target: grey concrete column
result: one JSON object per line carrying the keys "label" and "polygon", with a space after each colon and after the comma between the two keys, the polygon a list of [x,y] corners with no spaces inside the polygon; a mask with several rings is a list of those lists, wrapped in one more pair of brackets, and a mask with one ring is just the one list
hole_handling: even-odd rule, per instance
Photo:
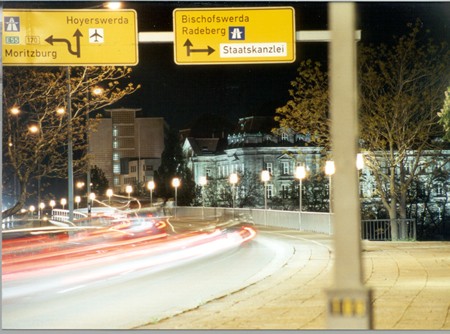
{"label": "grey concrete column", "polygon": [[333,177],[333,212],[335,251],[334,274],[334,285],[327,293],[327,327],[335,329],[371,329],[370,291],[363,286],[362,275],[360,231],[360,212],[356,160],[358,137],[357,84],[355,27],[355,3],[331,2],[329,6],[329,23],[331,30],[331,40],[329,52],[330,72],[330,97],[332,153],[336,171]]}

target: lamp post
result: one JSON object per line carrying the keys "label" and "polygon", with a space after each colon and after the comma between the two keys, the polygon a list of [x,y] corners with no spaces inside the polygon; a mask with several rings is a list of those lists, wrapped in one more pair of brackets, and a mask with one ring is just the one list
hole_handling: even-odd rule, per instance
{"label": "lamp post", "polygon": [[55,200],[50,200],[49,204],[52,209],[51,216],[53,216],[53,210],[56,204]]}
{"label": "lamp post", "polygon": [[89,198],[88,211],[88,216],[91,216],[91,207],[93,207],[94,203],[94,201],[96,197],[95,192],[94,194],[93,192],[89,194]]}
{"label": "lamp post", "polygon": [[[89,159],[90,149],[90,143],[89,139],[90,133],[90,118],[89,120],[90,114],[90,97],[89,90],[87,90],[87,96],[88,104],[87,102],[86,120],[87,130],[86,128],[87,137],[86,135],[87,148],[88,158],[87,162],[86,181],[87,185],[86,190],[87,194],[91,194],[91,168]],[[92,90],[92,95],[96,96],[100,96],[102,95],[104,90],[100,87],[94,87]]]}
{"label": "lamp post", "polygon": [[305,166],[297,166],[295,172],[295,176],[299,181],[299,229],[301,229],[302,221],[302,181],[306,176],[306,171]]}
{"label": "lamp post", "polygon": [[263,183],[264,181],[264,213],[265,225],[267,225],[267,183],[270,179],[270,172],[267,170],[263,170],[261,173],[261,179]]}
{"label": "lamp post", "polygon": [[67,205],[67,200],[64,198],[62,198],[60,202],[61,206],[62,205],[64,211],[65,207],[66,203]]}
{"label": "lamp post", "polygon": [[201,187],[202,203],[202,219],[204,219],[204,208],[205,204],[204,193],[204,187],[206,186],[207,182],[207,177],[205,176],[201,176],[199,179],[199,183]]}
{"label": "lamp post", "polygon": [[155,182],[152,180],[151,180],[147,183],[147,187],[150,193],[150,207],[154,206],[153,205],[153,191],[155,188]]}
{"label": "lamp post", "polygon": [[128,199],[130,199],[130,196],[133,191],[133,187],[131,185],[127,185],[125,190],[128,196]]}
{"label": "lamp post", "polygon": [[335,172],[335,168],[334,161],[326,161],[325,168],[325,173],[329,178],[329,212],[332,213],[332,176]]}
{"label": "lamp post", "polygon": [[175,178],[172,179],[172,186],[174,187],[175,191],[175,218],[177,215],[177,189],[180,185],[180,179],[175,177]]}
{"label": "lamp post", "polygon": [[299,181],[299,212],[302,212],[302,181],[306,176],[306,171],[305,166],[297,166],[295,172],[295,176]]}
{"label": "lamp post", "polygon": [[77,209],[79,209],[79,205],[81,201],[81,197],[79,196],[75,196],[75,202],[77,205]]}
{"label": "lamp post", "polygon": [[108,198],[108,200],[109,206],[111,203],[111,198],[113,195],[113,190],[111,189],[107,189],[106,194]]}
{"label": "lamp post", "polygon": [[232,200],[233,218],[235,215],[235,186],[238,182],[239,179],[237,174],[235,173],[231,173],[229,177],[229,181],[231,185],[232,195]]}
{"label": "lamp post", "polygon": [[45,207],[45,203],[41,202],[39,205],[38,217],[40,220],[42,212],[43,211]]}
{"label": "lamp post", "polygon": [[35,206],[34,205],[30,205],[29,208],[30,213],[31,211],[31,216],[32,218],[35,210]]}

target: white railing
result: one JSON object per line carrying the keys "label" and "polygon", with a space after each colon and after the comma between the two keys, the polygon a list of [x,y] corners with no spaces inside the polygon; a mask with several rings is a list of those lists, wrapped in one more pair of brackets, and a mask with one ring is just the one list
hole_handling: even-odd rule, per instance
{"label": "white railing", "polygon": [[[226,217],[235,218],[243,221],[247,220],[252,222],[256,225],[276,227],[293,229],[301,231],[333,235],[332,215],[328,213],[302,212],[302,213],[292,211],[274,210],[270,210],[247,208],[233,208],[190,207],[164,208],[165,214],[172,215],[194,217]],[[53,209],[53,220],[63,222],[68,222],[69,210]],[[86,218],[88,214],[78,211],[74,211],[74,220],[79,219]]]}
{"label": "white railing", "polygon": [[[69,210],[61,209],[53,209],[51,215],[51,219],[55,221],[62,222],[68,222],[69,220]],[[79,211],[75,211],[73,212],[74,220],[79,219],[85,218],[88,216],[84,213]]]}
{"label": "white railing", "polygon": [[[200,207],[177,207],[176,212],[180,217],[185,216],[201,217],[203,215],[207,217],[228,216],[244,220],[246,219],[251,221],[256,225],[295,229],[301,231],[333,235],[333,229],[332,214],[328,213],[304,212],[301,213],[293,211],[275,210],[270,210],[246,208],[237,208],[233,210],[232,208],[214,208],[206,207],[203,209]],[[170,208],[171,213],[174,213],[175,208]]]}

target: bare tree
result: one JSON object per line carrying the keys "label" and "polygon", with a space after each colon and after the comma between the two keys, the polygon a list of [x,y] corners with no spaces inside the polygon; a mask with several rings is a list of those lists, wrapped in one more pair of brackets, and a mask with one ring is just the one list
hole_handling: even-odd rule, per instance
{"label": "bare tree", "polygon": [[[450,53],[447,44],[437,45],[427,40],[419,21],[414,25],[410,25],[412,31],[408,34],[395,39],[395,43],[391,48],[385,45],[362,47],[360,51],[360,78],[361,100],[360,117],[362,146],[365,150],[366,163],[375,177],[376,191],[389,213],[390,219],[407,218],[407,196],[410,185],[433,162],[440,156],[441,141],[437,140],[443,136],[442,128],[438,123],[438,112],[442,104],[441,95],[448,83]],[[392,224],[392,237],[395,241],[399,236],[399,232],[396,224]]]}
{"label": "bare tree", "polygon": [[[419,21],[414,25],[410,24],[410,33],[394,39],[393,45],[361,46],[359,54],[360,113],[361,146],[365,153],[367,166],[375,177],[377,194],[381,199],[391,219],[406,218],[407,192],[412,182],[419,174],[423,174],[428,165],[440,157],[439,150],[442,144],[443,128],[438,122],[438,112],[442,106],[442,93],[448,86],[449,61],[450,57],[448,46],[444,43],[438,44],[426,39],[426,32],[422,30]],[[312,142],[329,149],[328,87],[328,78],[317,63],[307,61],[301,63],[298,72],[298,77],[291,84],[293,88],[289,91],[291,98],[285,106],[277,109],[275,119],[279,124],[278,132],[288,128],[298,133],[309,134]],[[398,228],[393,224],[392,239],[398,239]]]}
{"label": "bare tree", "polygon": [[3,98],[5,115],[4,120],[3,142],[6,146],[4,150],[5,154],[4,167],[13,174],[12,178],[16,179],[19,185],[19,194],[12,206],[3,212],[3,217],[7,217],[16,213],[23,207],[29,195],[27,187],[34,178],[51,177],[59,177],[67,175],[67,147],[69,132],[72,138],[74,152],[78,153],[80,158],[74,161],[74,168],[79,170],[85,168],[86,153],[87,115],[116,102],[125,96],[134,93],[139,86],[135,87],[132,83],[123,83],[129,79],[131,68],[115,67],[72,67],[70,76],[71,122],[69,120],[67,111],[68,93],[68,78],[66,68],[40,68],[6,67],[4,71],[4,85]]}

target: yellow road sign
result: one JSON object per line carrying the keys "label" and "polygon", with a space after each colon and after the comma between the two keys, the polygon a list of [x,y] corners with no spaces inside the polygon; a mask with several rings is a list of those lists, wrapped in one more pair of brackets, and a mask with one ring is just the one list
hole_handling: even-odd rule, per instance
{"label": "yellow road sign", "polygon": [[3,28],[2,47],[3,65],[67,66],[88,65],[96,66],[105,65],[136,65],[138,61],[138,49],[137,16],[135,10],[3,10]]}
{"label": "yellow road sign", "polygon": [[251,8],[219,8],[177,9],[173,11],[174,39],[174,56],[176,64],[226,64],[255,63],[272,63],[291,62],[295,61],[295,47],[296,41],[294,11],[293,7],[255,7]]}

